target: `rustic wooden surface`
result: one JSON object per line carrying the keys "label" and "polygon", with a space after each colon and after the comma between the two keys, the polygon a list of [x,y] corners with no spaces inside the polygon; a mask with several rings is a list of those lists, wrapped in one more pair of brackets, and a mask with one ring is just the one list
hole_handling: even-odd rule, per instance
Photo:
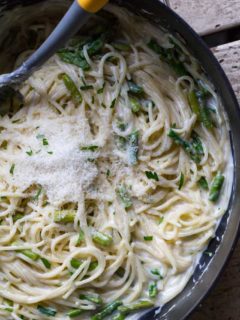
{"label": "rustic wooden surface", "polygon": [[[223,67],[230,81],[237,96],[239,102],[240,104],[240,40],[231,43],[222,45],[215,48],[213,50],[214,53]],[[239,11],[239,15],[240,17],[240,13]]]}
{"label": "rustic wooden surface", "polygon": [[168,0],[170,7],[174,10],[188,22],[198,33],[203,34],[207,34],[211,33],[238,25],[240,25],[240,0]]}

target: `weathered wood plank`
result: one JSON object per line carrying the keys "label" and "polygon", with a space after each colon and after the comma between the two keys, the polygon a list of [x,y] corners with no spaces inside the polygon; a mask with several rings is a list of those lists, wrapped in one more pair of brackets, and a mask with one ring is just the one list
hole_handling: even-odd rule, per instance
{"label": "weathered wood plank", "polygon": [[221,0],[169,0],[170,7],[174,10],[181,16],[200,34],[207,34],[232,27],[240,24],[240,0],[227,0],[229,1]]}
{"label": "weathered wood plank", "polygon": [[212,49],[215,55],[221,64],[227,75],[232,85],[238,99],[238,100],[240,104],[240,40],[228,44],[222,45]]}

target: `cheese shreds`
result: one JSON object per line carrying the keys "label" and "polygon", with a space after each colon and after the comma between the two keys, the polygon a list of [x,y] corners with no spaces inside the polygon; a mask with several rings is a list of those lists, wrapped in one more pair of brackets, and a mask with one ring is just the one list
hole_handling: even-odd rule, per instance
{"label": "cheese shreds", "polygon": [[[33,185],[40,185],[52,203],[77,202],[82,191],[86,191],[93,182],[98,172],[94,159],[97,153],[89,151],[81,151],[81,145],[92,138],[88,136],[86,123],[84,119],[68,117],[61,118],[58,117],[50,119],[46,118],[34,121],[24,121],[18,129],[10,133],[14,142],[20,146],[20,149],[11,155],[13,164],[15,163],[14,175],[8,178],[11,182],[18,190],[23,191]],[[30,147],[33,151],[30,157],[26,152]],[[44,145],[43,141],[49,141]]]}

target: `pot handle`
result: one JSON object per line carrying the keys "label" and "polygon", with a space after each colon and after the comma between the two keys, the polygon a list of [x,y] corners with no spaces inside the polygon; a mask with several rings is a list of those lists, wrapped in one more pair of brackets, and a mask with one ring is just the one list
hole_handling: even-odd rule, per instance
{"label": "pot handle", "polygon": [[86,11],[90,13],[95,13],[97,12],[105,6],[108,2],[108,0],[78,0],[78,4]]}

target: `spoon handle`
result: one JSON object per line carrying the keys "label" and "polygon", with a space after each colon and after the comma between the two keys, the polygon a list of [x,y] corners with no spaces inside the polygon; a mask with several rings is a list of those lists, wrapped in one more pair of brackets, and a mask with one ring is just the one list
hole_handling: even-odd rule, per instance
{"label": "spoon handle", "polygon": [[50,35],[40,47],[24,62],[24,66],[27,73],[32,73],[35,69],[39,67],[43,64],[59,49],[64,46],[67,41],[79,30],[81,26],[85,24],[91,13],[96,12],[101,9],[101,6],[95,4],[103,3],[103,1],[106,5],[106,1],[98,0],[75,0],[67,12],[59,23]]}

